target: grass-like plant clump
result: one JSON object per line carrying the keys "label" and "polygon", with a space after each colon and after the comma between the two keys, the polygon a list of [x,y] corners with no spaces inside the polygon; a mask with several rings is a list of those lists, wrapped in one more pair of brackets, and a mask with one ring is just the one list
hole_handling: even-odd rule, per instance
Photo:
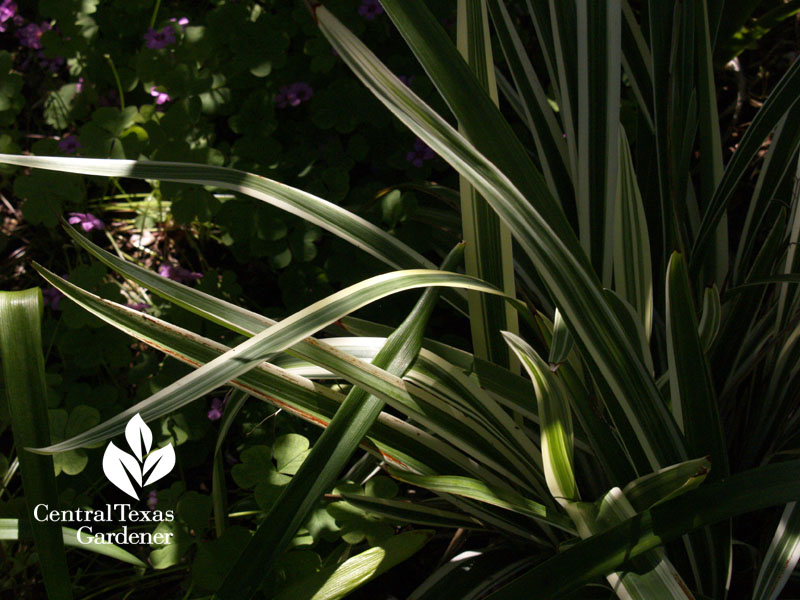
{"label": "grass-like plant clump", "polygon": [[[520,0],[267,2],[40,2],[30,9],[5,0],[0,7],[5,49],[0,52],[0,154],[9,288],[44,287],[0,295],[0,335],[5,389],[0,536],[4,549],[2,591],[22,597],[278,599],[386,598],[519,600],[533,598],[789,598],[800,588],[793,574],[800,554],[799,363],[800,355],[800,72],[795,31],[798,2]],[[139,503],[83,530],[79,516],[133,503]]]}

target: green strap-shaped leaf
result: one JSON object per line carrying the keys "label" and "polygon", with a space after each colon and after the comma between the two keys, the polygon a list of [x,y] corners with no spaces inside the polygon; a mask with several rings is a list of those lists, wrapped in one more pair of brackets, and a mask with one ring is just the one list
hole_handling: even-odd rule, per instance
{"label": "green strap-shaped leaf", "polygon": [[[494,164],[503,171],[544,217],[557,236],[571,246],[576,245],[577,240],[562,210],[549,193],[542,175],[532,162],[525,149],[487,93],[482,87],[438,21],[421,0],[383,0],[382,5],[452,111],[470,142]],[[330,13],[323,7],[316,7],[315,14],[325,33]]]}
{"label": "green strap-shaped leaf", "polygon": [[[753,327],[766,291],[760,283],[753,285],[741,285],[736,287],[736,297],[726,304],[725,315],[712,350],[712,371],[719,381],[726,381],[729,375],[746,356],[743,352],[742,335]],[[776,262],[783,251],[786,227],[786,213],[782,209],[776,217],[749,271],[746,282],[764,282],[772,278]],[[752,439],[747,450],[756,450]],[[760,435],[758,428],[750,428],[754,435]]]}
{"label": "green strap-shaped leaf", "polygon": [[[596,408],[581,376],[581,367],[579,361],[568,362],[560,366],[557,373],[563,380],[568,390],[568,397],[580,425],[580,431],[585,432],[587,440],[603,469],[604,473],[613,484],[621,485],[635,477],[635,471],[618,437],[606,421],[598,416]],[[551,345],[552,325],[543,315],[537,314],[538,329],[546,347]]]}
{"label": "green strap-shaped leaf", "polygon": [[653,287],[650,242],[643,203],[634,168],[627,138],[624,128],[620,127],[619,158],[619,172],[613,238],[614,290],[636,309],[648,340],[652,331],[653,309]]}
{"label": "green strap-shaped leaf", "polygon": [[763,141],[776,127],[782,118],[789,112],[800,96],[800,64],[796,60],[775,87],[754,118],[738,145],[737,150],[725,168],[723,175],[705,212],[692,250],[691,259],[692,269],[695,273],[710,246],[715,230],[723,217],[738,183],[746,171],[747,166],[759,150]]}
{"label": "green strap-shaped leaf", "polygon": [[[670,177],[670,134],[674,133],[670,128],[670,116],[668,100],[671,94],[670,85],[670,77],[672,60],[673,12],[675,5],[657,0],[647,0],[648,33],[651,63],[653,105],[652,109],[656,163],[657,186],[660,203],[662,252],[657,255],[665,257],[681,243],[678,222]],[[659,273],[667,258],[662,258],[663,262],[657,261],[660,266]]]}
{"label": "green strap-shaped leaf", "polygon": [[577,65],[577,94],[576,103],[578,108],[577,139],[571,141],[577,146],[578,167],[574,175],[580,236],[583,247],[589,252],[594,267],[605,287],[611,286],[613,249],[612,236],[619,169],[619,123],[621,60],[621,39],[622,17],[620,0],[597,2],[589,0],[575,0],[577,37],[569,42],[576,51]]}
{"label": "green strap-shaped leaf", "polygon": [[569,518],[565,515],[510,490],[488,485],[481,481],[472,478],[457,476],[431,475],[419,475],[389,467],[386,469],[392,477],[400,481],[436,492],[474,499],[494,506],[498,506],[574,534],[575,530]]}
{"label": "green strap-shaped leaf", "polygon": [[605,289],[604,295],[609,305],[622,325],[624,330],[627,334],[632,345],[639,353],[640,358],[650,374],[654,374],[654,366],[649,343],[642,320],[637,312],[632,305],[611,289]]}
{"label": "green strap-shaped leaf", "polygon": [[[263,201],[288,212],[331,232],[389,265],[397,269],[435,268],[434,264],[393,236],[358,216],[334,204],[303,191],[254,174],[228,168],[189,163],[78,158],[12,155],[0,154],[0,163],[65,172],[112,177],[126,177],[199,184],[233,190]],[[466,312],[465,302],[456,295],[452,300]]]}
{"label": "green strap-shaped leaf", "polygon": [[402,291],[423,287],[451,286],[485,290],[490,293],[501,294],[497,290],[472,278],[459,274],[420,270],[392,272],[374,277],[347,288],[311,305],[263,331],[151,396],[95,427],[60,443],[35,449],[42,453],[56,453],[103,441],[122,432],[128,420],[138,413],[148,421],[173,411],[246,372],[276,353],[288,348],[360,307],[386,296]]}
{"label": "green strap-shaped leaf", "polygon": [[[667,91],[669,96],[663,99],[667,122],[667,132],[658,132],[663,138],[666,149],[667,164],[663,165],[674,214],[678,227],[678,236],[671,247],[665,248],[664,261],[672,250],[684,251],[691,238],[686,228],[692,214],[697,214],[700,209],[694,210],[696,200],[690,178],[692,153],[695,143],[699,118],[696,67],[696,18],[694,6],[662,3],[671,13],[668,20],[655,25],[668,32],[671,38],[669,49],[670,68]],[[662,216],[667,214],[662,207]]]}
{"label": "green strap-shaped leaf", "polygon": [[[268,318],[171,280],[161,277],[149,270],[124,260],[102,249],[71,227],[64,228],[76,243],[113,270],[153,292],[186,309],[236,332],[248,335],[252,335],[277,322]],[[481,385],[498,396],[498,401],[509,403],[517,410],[531,410],[528,397],[520,391],[520,384],[525,385],[527,381],[508,370],[463,351],[441,343],[426,339],[422,344],[433,352],[466,371],[477,375]],[[353,362],[351,349],[340,352],[326,341],[309,338],[287,350],[292,355],[322,367],[323,371],[339,375],[355,366],[360,367],[361,377],[357,382],[372,381],[373,387],[379,384],[380,378],[375,375],[375,369],[363,361]],[[346,316],[342,321],[348,331],[360,336],[375,336],[388,337],[394,329],[386,326],[371,323]],[[374,357],[373,351],[368,360]]]}
{"label": "green strap-shaped leaf", "polygon": [[[650,600],[654,598],[662,599],[695,600],[680,575],[664,553],[657,550],[652,550],[632,559],[628,568],[607,574],[606,579],[619,598],[634,600]],[[619,488],[612,488],[596,502],[579,510],[573,509],[572,513],[583,521],[580,529],[584,539],[598,534],[635,516],[637,512]]]}
{"label": "green strap-shaped leaf", "polygon": [[[227,351],[228,347],[150,316],[90,294],[37,265],[38,270],[48,282],[76,303],[111,325],[162,352],[195,367],[211,361]],[[422,472],[441,470],[471,473],[478,477],[490,477],[490,473],[450,445],[397,418],[383,414],[375,425],[365,449],[400,467]],[[290,374],[268,363],[263,363],[230,383],[234,386],[318,426],[326,427],[344,397],[327,387]]]}
{"label": "green strap-shaped leaf", "polygon": [[[442,409],[443,397],[435,385],[433,394],[417,386],[408,386],[402,379],[311,337],[293,347],[292,351],[379,397],[421,425],[440,435],[446,442],[426,434],[424,444],[447,455],[465,471],[502,485],[507,479],[525,487],[529,486],[525,479],[507,469],[509,448],[517,452],[518,438],[508,437],[514,444],[497,445],[493,436],[486,428],[449,407]],[[229,348],[180,329],[149,316],[98,298],[82,290],[38,266],[34,265],[49,282],[79,304],[112,325],[195,367],[219,356]],[[237,378],[235,385],[314,423],[326,426],[334,410],[328,403],[324,409],[311,399],[303,385],[292,385],[266,364]],[[160,277],[155,277],[157,289],[169,296],[170,285],[178,287],[175,293],[186,299],[197,293],[195,305],[189,299],[185,305],[196,312],[211,311],[220,322],[240,322],[246,335],[252,335],[272,321],[241,309],[229,310],[227,303]],[[398,456],[397,439],[387,444],[385,435],[375,442],[386,459],[424,472],[431,470],[419,467],[419,460],[425,453],[413,453],[414,458],[406,452]],[[410,429],[403,445],[411,441],[417,447],[422,441],[419,430],[393,417],[395,426]],[[315,392],[327,398],[339,398],[338,394],[325,387],[317,387]],[[476,462],[454,448],[468,448],[473,457],[480,457],[482,462]],[[124,263],[123,273],[132,268],[132,264]],[[479,403],[487,406],[494,404],[484,398]],[[429,356],[423,360],[428,364],[437,357]]]}
{"label": "green strap-shaped leaf", "polygon": [[[702,210],[708,205],[722,177],[723,169],[722,148],[713,65],[713,42],[710,30],[707,2],[694,3],[696,32],[698,120],[700,197],[698,203]],[[729,268],[728,229],[727,217],[723,216],[716,230],[714,252],[710,256],[708,277],[720,282],[724,281]]]}
{"label": "green strap-shaped leaf", "polygon": [[[66,527],[60,527],[64,545],[68,547],[77,548],[112,558],[139,567],[147,567],[144,563],[132,554],[112,543],[104,541],[90,534]],[[15,541],[19,539],[19,523],[17,519],[3,518],[0,522],[0,540]]]}
{"label": "green strap-shaped leaf", "polygon": [[[331,421],[275,504],[271,507],[264,520],[227,574],[215,597],[221,600],[238,600],[252,597],[271,570],[278,556],[283,553],[307,518],[322,494],[331,487],[385,406],[383,400],[355,386],[348,394]],[[409,368],[419,353],[425,329],[438,297],[438,289],[432,288],[425,291],[405,320],[388,339],[372,362],[396,376],[402,376]],[[460,263],[463,256],[463,245],[459,244],[446,258],[442,266],[446,270],[454,268]]]}
{"label": "green strap-shaped leaf", "polygon": [[461,600],[478,600],[501,583],[511,579],[531,566],[539,558],[535,555],[520,555],[518,548],[503,546],[462,552],[432,573],[408,598],[408,600],[439,600],[443,598],[457,598]]}
{"label": "green strap-shaped leaf", "polygon": [[[788,433],[796,430],[796,416],[792,410],[796,400],[796,392],[798,385],[798,364],[800,364],[800,328],[795,326],[776,349],[769,373],[769,381],[765,397],[758,402],[752,420],[748,423],[754,431],[752,437],[755,446],[747,453],[750,460],[763,460],[781,446]],[[787,420],[786,415],[791,415]]]}
{"label": "green strap-shaped leaf", "polygon": [[349,503],[367,512],[394,520],[421,525],[450,528],[479,529],[485,528],[479,521],[465,514],[431,507],[421,503],[350,494],[343,494],[343,498]]}
{"label": "green strap-shaped leaf", "polygon": [[715,284],[704,290],[703,305],[700,321],[698,327],[698,334],[702,344],[704,351],[708,352],[712,346],[718,333],[721,321],[721,302],[718,288]]}
{"label": "green strap-shaped leaf", "polygon": [[792,502],[786,505],[775,533],[760,568],[752,600],[776,600],[792,573],[800,557],[800,508],[796,502]]}
{"label": "green strap-shaped leaf", "polygon": [[[465,243],[464,261],[467,274],[492,284],[512,296],[515,288],[511,233],[506,226],[501,222],[488,203],[479,195],[467,179],[461,176],[459,184],[460,188],[462,230]],[[497,94],[486,4],[486,0],[459,0],[457,7],[457,37],[459,50],[483,88],[496,104]],[[513,309],[500,299],[469,291],[468,300],[471,334],[475,355],[507,368],[510,364],[509,350],[499,334],[501,330],[518,331],[517,317]]]}
{"label": "green strap-shaped leaf", "polygon": [[520,104],[520,117],[526,122],[533,137],[542,171],[552,195],[559,200],[563,210],[568,215],[574,213],[574,191],[568,166],[567,145],[562,136],[562,130],[548,101],[544,88],[535,71],[503,0],[488,0],[488,5],[496,33],[504,54],[505,60],[519,94]]}
{"label": "green strap-shaped leaf", "polygon": [[[559,116],[566,140],[569,169],[576,194],[576,211],[579,233],[586,217],[586,205],[581,206],[581,200],[578,196],[579,159],[578,154],[578,131],[579,127],[578,108],[578,71],[576,39],[577,41],[576,7],[574,2],[558,2],[554,0],[543,2],[536,1],[529,3],[537,30],[544,34],[543,43],[545,55],[550,55],[552,64],[551,83],[557,91],[557,101],[559,108]],[[584,244],[583,250],[590,256]]]}
{"label": "green strap-shaped leaf", "polygon": [[[458,446],[466,444],[491,467],[500,471],[503,477],[515,477],[502,469],[507,462],[507,453],[498,455],[497,450],[508,448],[513,452],[525,447],[526,437],[505,436],[514,442],[507,446],[494,444],[492,436],[475,422],[468,419],[455,419],[447,412],[435,407],[438,400],[425,401],[422,409],[416,399],[412,400],[397,379],[374,366],[339,351],[323,341],[309,338],[293,346],[287,352],[320,366],[377,395],[418,422],[438,433]],[[233,330],[251,336],[276,322],[267,318],[159,276],[152,272],[125,261],[99,248],[68,226],[67,231],[76,242],[114,270],[187,309]],[[481,360],[482,365],[490,367],[498,374],[508,372],[490,363]],[[487,408],[495,403],[484,398],[476,403]],[[508,383],[503,390],[517,390],[516,383]],[[439,388],[433,385],[432,393],[436,396]],[[518,431],[514,424],[512,428],[506,427],[506,431]],[[538,456],[538,450],[535,454],[526,450],[528,456]],[[519,484],[526,485],[524,480],[515,479]],[[525,400],[521,398],[520,403],[525,406]],[[454,434],[459,441],[451,439]],[[502,411],[496,411],[503,417]]]}
{"label": "green strap-shaped leaf", "polygon": [[623,20],[621,42],[623,67],[638,103],[640,111],[651,131],[654,127],[652,114],[653,110],[653,91],[652,62],[650,52],[640,26],[628,0],[622,0],[622,6]]}
{"label": "green strap-shaped leaf", "polygon": [[459,420],[473,419],[477,422],[483,424],[488,434],[485,439],[489,446],[496,446],[498,450],[508,457],[509,468],[513,465],[523,478],[521,487],[532,491],[538,496],[546,496],[539,448],[492,396],[478,386],[468,377],[442,359],[428,354],[418,364],[413,377],[414,382],[444,401],[450,406]]}
{"label": "green strap-shaped leaf", "polygon": [[[785,260],[783,262],[782,275],[796,273],[800,268],[800,254],[797,249],[800,244],[800,182],[800,159],[798,159],[795,174],[795,182],[793,188],[789,224],[788,247]],[[800,295],[796,288],[792,288],[787,284],[782,284],[779,288],[779,293],[775,329],[777,333],[789,325],[791,317],[795,312],[800,302]]]}
{"label": "green strap-shaped leaf", "polygon": [[565,317],[585,359],[594,362],[613,393],[607,395],[607,402],[617,402],[635,437],[624,440],[626,444],[640,445],[652,468],[660,468],[686,459],[680,436],[653,382],[628,342],[620,325],[603,299],[597,280],[586,268],[581,248],[557,235],[552,226],[502,173],[405,86],[349,31],[327,10],[320,6],[314,12],[323,32],[357,76],[405,124],[471,182],[506,223],[535,266]]}
{"label": "green strap-shaped leaf", "polygon": [[[547,363],[537,355],[535,351],[521,339],[510,334],[505,334],[507,341],[518,355],[533,381],[537,399],[541,424],[542,450],[545,472],[551,493],[565,508],[575,524],[581,537],[590,537],[601,525],[596,516],[582,509],[574,474],[572,451],[572,433],[570,408],[565,396],[565,390],[555,374],[547,368]],[[625,589],[625,597],[644,600],[651,598],[681,597],[680,577],[666,558],[649,552],[641,561],[635,573],[614,573],[607,576],[614,589]],[[600,510],[605,506],[610,509],[602,529],[635,515],[635,511],[619,489],[615,488],[605,498]]]}
{"label": "green strap-shaped leaf", "polygon": [[237,390],[228,397],[220,423],[213,457],[212,480],[212,503],[215,528],[215,532],[218,538],[223,535],[227,526],[227,504],[225,478],[222,448],[225,438],[237,415],[243,407],[249,396],[247,392]]}
{"label": "green strap-shaped leaf", "polygon": [[644,476],[631,482],[624,487],[623,492],[626,498],[637,512],[641,512],[695,488],[705,481],[707,475],[712,466],[709,458],[702,458],[683,462]]}
{"label": "green strap-shaped leaf", "polygon": [[553,325],[553,329],[548,362],[552,365],[558,365],[566,361],[572,349],[574,343],[568,328],[559,310],[556,309]]}
{"label": "green strap-shaped leaf", "polygon": [[431,530],[417,530],[399,534],[359,554],[348,559],[340,565],[333,565],[289,587],[276,596],[274,600],[337,600],[343,598],[362,585],[374,579],[393,567],[409,558],[421,549],[433,536],[435,532]]}
{"label": "green strap-shaped leaf", "polygon": [[734,516],[772,506],[797,501],[800,497],[800,461],[791,461],[762,467],[735,474],[726,480],[704,485],[643,512],[604,532],[582,541],[551,558],[488,597],[491,600],[514,600],[523,597],[533,600],[546,600],[569,592],[618,568],[640,554],[669,542],[697,528],[728,519]]}
{"label": "green strap-shaped leaf", "polygon": [[670,390],[673,412],[679,425],[684,429],[688,451],[695,456],[710,455],[713,468],[710,480],[715,481],[726,477],[729,473],[728,460],[711,372],[700,340],[692,293],[690,289],[686,264],[681,254],[674,253],[669,262],[666,285],[667,293],[666,306],[667,350],[670,378]]}
{"label": "green strap-shaped leaf", "polygon": [[555,55],[556,51],[551,16],[549,0],[526,0],[526,4],[536,32],[536,36],[539,41],[549,79],[554,87],[557,104],[561,110],[560,89],[556,84],[558,77],[556,61]]}
{"label": "green strap-shaped leaf", "polygon": [[[682,255],[674,252],[669,262],[666,283],[666,311],[667,351],[670,394],[673,412],[686,437],[687,450],[691,456],[710,456],[712,467],[708,481],[720,481],[729,475],[728,455],[711,372],[698,332],[698,324],[688,277],[688,270]],[[726,582],[731,556],[730,524],[722,523],[690,536],[693,551],[704,568],[698,582],[702,593],[715,597],[722,593]]]}
{"label": "green strap-shaped leaf", "polygon": [[538,408],[540,423],[542,456],[545,477],[551,494],[563,507],[580,499],[574,474],[573,459],[572,421],[569,404],[566,398],[566,391],[558,377],[550,371],[549,366],[524,340],[508,332],[503,332],[506,341],[519,358],[533,382]]}
{"label": "green strap-shaped leaf", "polygon": [[[425,473],[443,472],[464,473],[499,486],[507,486],[507,482],[463,452],[462,448],[474,456],[477,452],[468,444],[459,444],[457,448],[396,417],[383,413],[370,431],[368,440],[364,440],[364,449],[400,468]],[[227,347],[134,310],[97,297],[37,266],[44,278],[74,301],[110,324],[163,352],[196,367],[222,355]],[[291,375],[267,363],[262,364],[231,382],[234,386],[316,425],[326,427],[344,398],[331,389]],[[498,511],[475,502],[449,497],[450,501],[482,521],[528,541],[537,540],[523,525],[507,515],[506,511]],[[343,377],[361,381],[360,376],[351,377],[350,373],[363,372],[359,369],[342,373]],[[402,392],[403,380],[398,380],[383,391],[398,386]],[[394,405],[402,410],[405,404]],[[381,398],[391,399],[382,392]],[[365,386],[376,392],[372,385]]]}
{"label": "green strap-shaped leaf", "polygon": [[800,283],[800,273],[785,273],[762,278],[755,278],[747,281],[741,285],[729,288],[725,292],[726,297],[747,291],[748,288],[755,287],[765,286],[773,284],[792,283]]}
{"label": "green strap-shaped leaf", "polygon": [[[520,376],[462,350],[426,338],[423,342],[423,347],[475,377],[481,387],[494,394],[497,400],[502,403],[513,411],[526,413],[529,418],[536,419],[535,410],[530,406],[529,398],[522,390],[521,386],[525,384],[526,380]],[[345,330],[354,335],[387,337],[392,331],[390,327],[351,317],[345,317],[340,323]]]}
{"label": "green strap-shaped leaf", "polygon": [[72,600],[72,587],[66,561],[61,527],[57,522],[36,520],[33,516],[36,505],[44,504],[57,511],[59,499],[52,456],[36,456],[27,449],[31,447],[50,445],[44,365],[41,343],[40,323],[43,307],[41,291],[38,287],[24,291],[0,292],[0,355],[2,361],[6,399],[15,446],[17,450],[24,494],[26,521],[23,526],[32,534],[47,595],[52,600]]}
{"label": "green strap-shaped leaf", "polygon": [[779,122],[771,138],[768,150],[759,171],[759,175],[748,206],[747,214],[738,245],[733,270],[733,281],[738,284],[744,281],[752,264],[759,247],[759,232],[771,226],[769,217],[775,195],[778,188],[792,172],[791,166],[796,164],[798,149],[800,145],[800,103],[796,103]]}

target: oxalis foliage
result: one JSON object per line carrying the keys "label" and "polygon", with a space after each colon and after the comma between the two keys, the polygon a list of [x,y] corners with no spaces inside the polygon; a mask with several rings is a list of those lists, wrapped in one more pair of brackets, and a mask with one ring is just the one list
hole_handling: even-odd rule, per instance
{"label": "oxalis foliage", "polygon": [[[246,449],[231,475],[240,487],[254,490],[255,511],[263,516],[254,531],[228,525],[221,463],[216,460],[213,498],[187,504],[176,536],[188,547],[213,516],[218,539],[197,550],[195,570],[212,562],[212,543],[222,549],[217,578],[199,576],[198,591],[219,598],[338,598],[420,550],[435,530],[456,529],[488,544],[434,569],[410,598],[535,598],[572,597],[669,598],[779,597],[797,563],[800,466],[797,460],[798,269],[796,251],[800,227],[798,176],[800,62],[791,63],[729,154],[723,147],[713,65],[738,53],[734,34],[752,16],[723,2],[666,3],[459,0],[455,43],[421,0],[382,0],[382,6],[440,94],[448,111],[434,109],[403,82],[323,4],[311,1],[307,9],[338,55],[380,103],[422,141],[411,161],[436,153],[460,175],[460,217],[464,239],[438,268],[420,252],[359,217],[317,196],[244,171],[187,163],[1,155],[7,164],[89,175],[179,182],[238,192],[290,212],[383,261],[391,270],[339,291],[277,322],[103,251],[75,229],[68,232],[77,244],[127,280],[247,339],[230,347],[91,293],[39,266],[47,282],[104,322],[197,368],[144,400],[82,432],[34,444],[33,453],[60,456],[119,435],[133,413],[151,422],[229,382],[244,392],[228,402],[221,439],[249,394],[326,428],[313,445],[293,437]],[[328,516],[345,544],[368,540],[372,548],[346,560],[347,550],[311,568],[312,577],[275,579],[298,535],[320,533]],[[422,336],[439,295],[468,318],[474,354]],[[329,492],[359,445],[381,461],[389,479],[373,479],[370,490],[340,485],[323,517],[318,516],[320,497]],[[395,292],[428,287],[398,329],[346,315]],[[518,132],[497,107],[502,96],[528,130]],[[338,321],[349,337],[310,338]],[[410,499],[398,500],[395,480],[418,490]],[[770,6],[772,20],[792,13],[788,5]],[[420,525],[397,535],[387,523]],[[63,581],[63,565],[55,564],[49,582]],[[744,542],[755,548],[748,554],[733,550]],[[757,185],[745,195],[743,183],[753,177]],[[744,201],[744,219],[731,207]]]}

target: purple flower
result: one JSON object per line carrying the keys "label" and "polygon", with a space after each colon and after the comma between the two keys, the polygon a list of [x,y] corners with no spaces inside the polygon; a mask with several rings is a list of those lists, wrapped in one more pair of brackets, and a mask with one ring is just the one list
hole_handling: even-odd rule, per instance
{"label": "purple flower", "polygon": [[0,32],[5,32],[7,26],[5,25],[6,21],[14,18],[16,14],[17,9],[17,5],[10,0],[4,0],[0,5]]}
{"label": "purple flower", "polygon": [[154,510],[158,503],[157,492],[154,490],[149,492],[146,504],[150,510]]}
{"label": "purple flower", "polygon": [[187,27],[189,23],[189,19],[187,17],[175,18],[174,17],[168,20],[171,22],[176,23],[183,29]]}
{"label": "purple flower", "polygon": [[414,79],[414,76],[399,75],[398,78],[404,85],[409,86],[411,85]]}
{"label": "purple flower", "polygon": [[434,151],[430,148],[421,140],[417,139],[414,143],[414,149],[407,154],[406,159],[407,161],[412,163],[416,167],[422,167],[424,162],[425,161],[433,159],[436,155]]}
{"label": "purple flower", "polygon": [[50,23],[43,22],[40,26],[34,23],[30,23],[17,31],[17,35],[22,45],[29,48],[38,50],[42,48],[41,41],[41,37],[44,32],[51,29]]}
{"label": "purple flower", "polygon": [[211,408],[207,414],[209,420],[214,421],[218,420],[222,417],[225,401],[219,398],[214,398],[211,404]]}
{"label": "purple flower", "polygon": [[179,283],[186,283],[198,280],[203,277],[203,273],[192,272],[182,267],[172,265],[168,263],[165,263],[159,266],[158,274],[163,277],[173,280]]}
{"label": "purple flower", "polygon": [[48,58],[44,56],[43,52],[39,53],[40,62],[42,67],[49,70],[54,73],[56,73],[64,66],[65,62],[64,58],[60,56],[57,56],[53,58]]}
{"label": "purple flower", "polygon": [[49,306],[53,310],[59,310],[59,304],[61,299],[64,298],[64,294],[54,287],[50,286],[42,289],[42,292],[45,305]]}
{"label": "purple flower", "polygon": [[143,312],[147,309],[151,308],[151,305],[142,302],[138,302],[136,303],[128,303],[127,306],[135,310]]}
{"label": "purple flower", "polygon": [[304,82],[297,82],[287,85],[281,87],[275,97],[275,101],[279,108],[284,108],[288,106],[295,107],[308,100],[313,96],[313,90],[310,85]]}
{"label": "purple flower", "polygon": [[379,1],[380,0],[362,0],[362,2],[358,9],[358,14],[369,21],[374,20],[379,15],[383,14],[384,10]]}
{"label": "purple flower", "polygon": [[175,30],[170,26],[166,26],[159,30],[156,30],[152,28],[148,28],[144,36],[146,47],[152,49],[162,49],[176,42]]}
{"label": "purple flower", "polygon": [[77,136],[73,135],[68,135],[60,140],[58,144],[59,149],[66,154],[73,154],[77,152],[81,145],[79,141]]}
{"label": "purple flower", "polygon": [[71,212],[68,216],[68,223],[72,225],[80,225],[84,232],[89,232],[93,230],[104,230],[104,223],[98,218],[90,213],[83,213]]}
{"label": "purple flower", "polygon": [[156,105],[161,105],[172,100],[170,96],[165,92],[159,92],[156,87],[152,87],[150,91],[150,95],[155,98]]}
{"label": "purple flower", "polygon": [[76,93],[81,93],[83,90],[83,88],[85,81],[83,77],[79,77],[78,81],[76,84]]}

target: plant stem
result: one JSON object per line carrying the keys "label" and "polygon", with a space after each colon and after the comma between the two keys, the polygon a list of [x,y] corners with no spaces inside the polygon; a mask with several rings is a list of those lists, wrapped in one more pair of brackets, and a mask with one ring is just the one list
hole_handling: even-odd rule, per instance
{"label": "plant stem", "polygon": [[161,0],[156,0],[153,13],[152,14],[150,22],[150,29],[154,28],[158,13],[160,8]]}
{"label": "plant stem", "polygon": [[125,105],[123,88],[117,71],[114,64],[113,60],[110,55],[106,53],[103,57],[107,60],[109,64],[115,79],[120,99],[120,107],[123,111],[125,109]]}

